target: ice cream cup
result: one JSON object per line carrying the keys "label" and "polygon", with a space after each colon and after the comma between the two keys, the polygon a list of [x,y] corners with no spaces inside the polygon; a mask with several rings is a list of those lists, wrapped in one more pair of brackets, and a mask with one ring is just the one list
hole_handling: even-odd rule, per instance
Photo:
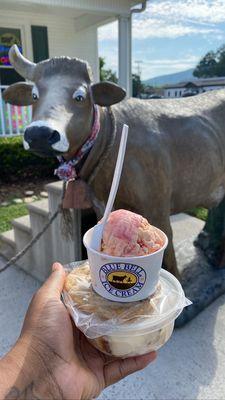
{"label": "ice cream cup", "polygon": [[162,265],[163,255],[168,242],[167,236],[160,229],[156,228],[164,239],[164,245],[158,250],[153,253],[144,256],[130,257],[121,257],[111,256],[98,251],[90,246],[93,241],[92,235],[93,237],[94,228],[92,228],[84,234],[83,242],[87,250],[89,265],[90,265],[91,277],[93,289],[100,295],[105,298],[113,301],[122,302],[132,302],[145,299],[146,298],[155,292],[157,284],[159,280],[159,273]]}

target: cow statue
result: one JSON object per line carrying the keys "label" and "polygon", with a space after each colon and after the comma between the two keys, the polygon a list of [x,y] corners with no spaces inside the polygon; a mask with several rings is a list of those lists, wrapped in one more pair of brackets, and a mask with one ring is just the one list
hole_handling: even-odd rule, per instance
{"label": "cow statue", "polygon": [[115,209],[124,208],[142,214],[154,225],[163,230],[169,238],[169,244],[164,257],[165,268],[179,277],[172,240],[172,232],[169,215],[200,206],[209,208],[220,203],[225,193],[225,90],[205,93],[194,97],[175,99],[143,100],[132,98],[125,100],[125,91],[117,85],[109,82],[92,83],[91,71],[89,65],[80,59],[64,57],[57,57],[34,64],[23,57],[15,44],[9,53],[11,63],[19,74],[29,81],[13,84],[3,92],[5,101],[15,105],[33,105],[33,121],[26,129],[24,135],[24,147],[42,156],[63,156],[64,160],[72,160],[83,152],[83,159],[79,162],[78,175],[91,184],[91,189],[100,202],[106,202],[111,185],[123,123],[129,124],[129,134],[123,171],[119,188],[115,203]]}

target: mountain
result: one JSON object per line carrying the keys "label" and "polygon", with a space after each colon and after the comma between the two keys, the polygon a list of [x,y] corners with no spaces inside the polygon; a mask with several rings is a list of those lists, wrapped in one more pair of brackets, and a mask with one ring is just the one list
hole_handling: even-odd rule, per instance
{"label": "mountain", "polygon": [[146,85],[155,86],[163,86],[169,84],[174,84],[179,82],[191,80],[196,79],[193,75],[194,68],[176,73],[174,73],[166,75],[158,76],[144,81],[142,82]]}

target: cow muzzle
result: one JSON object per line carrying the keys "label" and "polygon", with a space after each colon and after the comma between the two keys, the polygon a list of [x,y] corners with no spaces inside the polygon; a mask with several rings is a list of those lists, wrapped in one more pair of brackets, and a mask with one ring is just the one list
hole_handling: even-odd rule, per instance
{"label": "cow muzzle", "polygon": [[65,152],[69,149],[69,144],[65,135],[59,132],[51,127],[47,125],[38,126],[37,124],[33,123],[27,127],[24,133],[24,139],[23,143],[25,149],[35,153],[41,156],[54,156]]}

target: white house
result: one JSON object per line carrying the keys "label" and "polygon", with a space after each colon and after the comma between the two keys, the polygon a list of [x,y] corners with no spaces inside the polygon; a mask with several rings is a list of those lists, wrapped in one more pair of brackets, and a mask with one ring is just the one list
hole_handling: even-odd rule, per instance
{"label": "white house", "polygon": [[51,57],[63,55],[85,59],[91,64],[95,81],[99,80],[98,41],[98,27],[114,20],[118,20],[119,28],[118,46],[119,50],[119,84],[126,88],[129,97],[131,93],[131,21],[133,12],[142,12],[146,6],[146,0],[137,1],[132,0],[10,0],[0,0],[0,121],[0,134],[11,134],[22,132],[24,124],[31,118],[31,112],[24,107],[20,110],[3,104],[1,93],[4,87],[21,79],[10,66],[7,54],[9,47],[16,42],[25,56],[35,62]]}
{"label": "white house", "polygon": [[193,95],[216,89],[221,89],[225,88],[225,77],[216,77],[214,78],[198,79],[194,79],[191,81],[185,82],[181,82],[177,84],[165,86],[164,91],[164,97],[169,98],[175,98],[184,97],[189,95]]}

